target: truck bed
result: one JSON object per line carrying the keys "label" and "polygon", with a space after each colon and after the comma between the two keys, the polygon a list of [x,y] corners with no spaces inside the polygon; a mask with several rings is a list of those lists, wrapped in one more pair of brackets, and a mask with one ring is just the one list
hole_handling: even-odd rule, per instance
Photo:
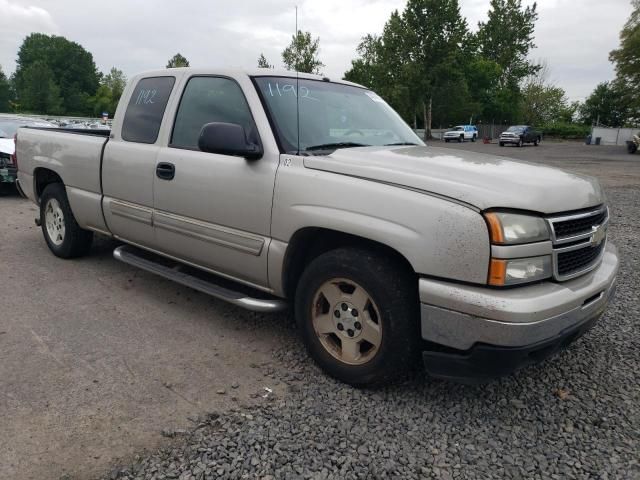
{"label": "truck bed", "polygon": [[36,127],[26,127],[20,129],[18,133],[18,170],[32,176],[37,168],[46,168],[58,174],[64,181],[66,186],[97,194],[101,194],[101,184],[100,173],[103,148],[107,142],[110,134],[109,130],[64,129],[64,128],[51,129]]}

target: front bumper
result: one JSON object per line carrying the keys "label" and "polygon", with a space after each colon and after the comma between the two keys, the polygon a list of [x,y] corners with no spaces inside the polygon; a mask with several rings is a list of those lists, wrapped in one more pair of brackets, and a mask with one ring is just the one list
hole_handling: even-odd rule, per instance
{"label": "front bumper", "polygon": [[511,144],[518,144],[520,140],[520,138],[518,137],[499,137],[499,141],[500,143]]}
{"label": "front bumper", "polygon": [[550,281],[528,286],[503,290],[463,285],[423,278],[419,282],[422,336],[426,346],[423,354],[427,371],[435,376],[468,380],[480,380],[508,374],[521,367],[542,360],[565,346],[585,332],[597,321],[614,293],[619,261],[615,246],[608,242],[600,265],[589,273],[575,279],[560,283]]}

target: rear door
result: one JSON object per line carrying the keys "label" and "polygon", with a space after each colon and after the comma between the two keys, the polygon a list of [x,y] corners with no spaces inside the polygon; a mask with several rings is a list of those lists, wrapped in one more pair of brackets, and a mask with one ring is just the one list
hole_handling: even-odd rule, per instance
{"label": "rear door", "polygon": [[108,142],[104,152],[102,171],[103,195],[103,211],[108,228],[114,235],[127,241],[151,248],[156,246],[152,223],[154,174],[159,147],[158,140],[163,118],[176,81],[174,76],[159,76],[140,79],[134,87],[122,121],[121,128],[114,129],[113,138]]}
{"label": "rear door", "polygon": [[[198,137],[203,126],[210,121],[241,124],[252,141],[262,143],[247,99],[236,79],[219,76],[194,75],[187,80],[176,113],[174,126],[168,138],[168,148],[161,149],[156,162],[158,168],[170,168],[174,172],[173,176],[158,172],[154,177],[154,226],[159,249],[171,255],[241,281],[263,287],[267,285],[267,251],[270,239],[271,210],[275,177],[279,159],[278,152],[267,148],[262,159],[250,160],[235,156],[202,152],[198,147]],[[262,108],[254,89],[252,99],[254,110]],[[238,80],[245,81],[253,88],[248,78]]]}

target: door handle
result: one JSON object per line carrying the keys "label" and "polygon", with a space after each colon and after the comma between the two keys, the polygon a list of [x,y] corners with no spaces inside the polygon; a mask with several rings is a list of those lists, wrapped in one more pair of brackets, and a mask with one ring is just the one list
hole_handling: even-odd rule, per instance
{"label": "door handle", "polygon": [[172,180],[175,176],[175,164],[165,162],[161,162],[157,164],[156,170],[156,174],[158,178],[166,180]]}

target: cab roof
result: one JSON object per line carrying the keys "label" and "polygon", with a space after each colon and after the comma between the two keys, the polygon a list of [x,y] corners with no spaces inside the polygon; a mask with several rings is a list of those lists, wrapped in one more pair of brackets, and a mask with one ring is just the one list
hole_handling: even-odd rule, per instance
{"label": "cab roof", "polygon": [[361,88],[366,88],[365,86],[341,79],[325,76],[279,69],[257,68],[252,69],[234,68],[207,68],[185,67],[174,68],[146,71],[135,75],[132,79],[137,80],[141,78],[150,77],[184,75],[218,75],[234,77],[245,75],[251,77],[268,76],[273,77],[296,78],[321,81],[325,81],[353,86]]}

